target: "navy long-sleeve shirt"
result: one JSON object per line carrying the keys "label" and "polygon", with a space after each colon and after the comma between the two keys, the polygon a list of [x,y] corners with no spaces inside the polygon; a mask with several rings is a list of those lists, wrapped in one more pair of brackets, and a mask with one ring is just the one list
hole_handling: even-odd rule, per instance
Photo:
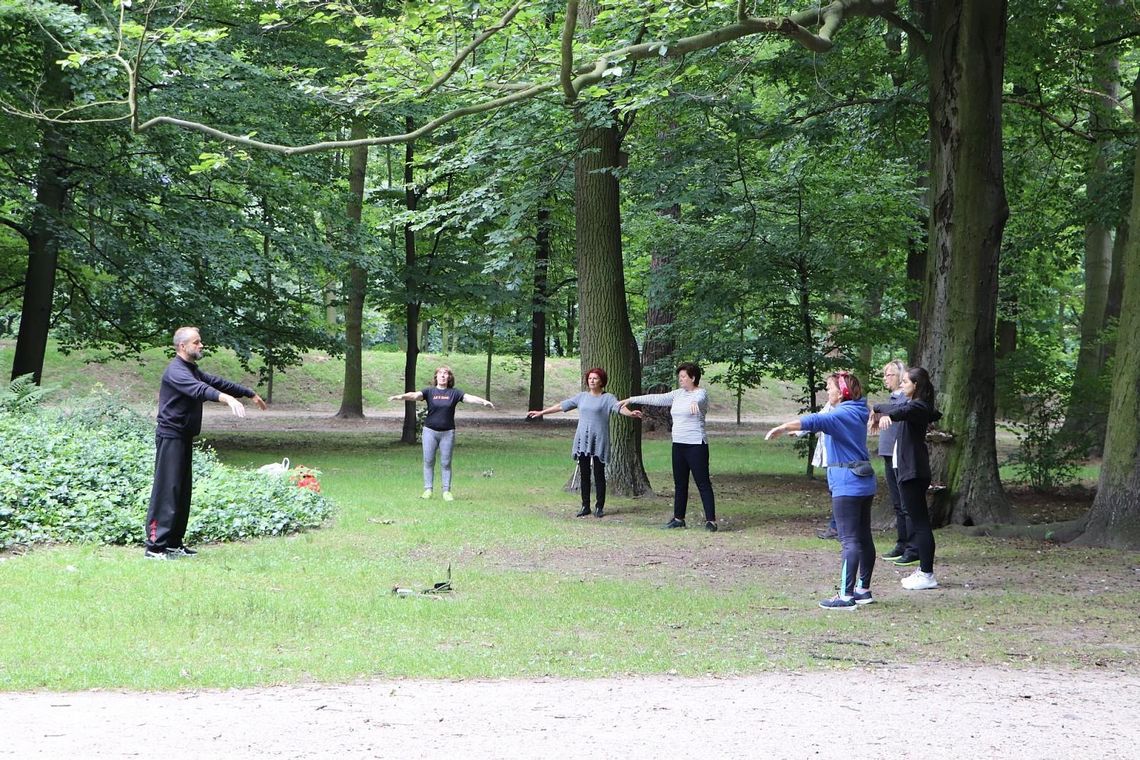
{"label": "navy long-sleeve shirt", "polygon": [[163,373],[160,386],[157,420],[157,436],[164,438],[192,438],[201,432],[203,401],[218,401],[221,392],[238,398],[253,397],[257,393],[248,388],[202,371],[196,364],[175,356]]}

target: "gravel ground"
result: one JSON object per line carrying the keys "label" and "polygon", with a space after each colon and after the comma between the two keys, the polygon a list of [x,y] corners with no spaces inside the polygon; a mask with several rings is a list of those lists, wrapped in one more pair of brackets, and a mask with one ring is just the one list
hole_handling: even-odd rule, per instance
{"label": "gravel ground", "polygon": [[0,693],[0,758],[118,758],[153,756],[167,758],[655,758],[863,758],[1034,758],[1134,758],[1140,745],[1140,676],[1119,672],[1058,672],[935,665],[718,678],[634,677],[596,680],[382,681],[332,686],[296,686],[222,691],[31,693]]}

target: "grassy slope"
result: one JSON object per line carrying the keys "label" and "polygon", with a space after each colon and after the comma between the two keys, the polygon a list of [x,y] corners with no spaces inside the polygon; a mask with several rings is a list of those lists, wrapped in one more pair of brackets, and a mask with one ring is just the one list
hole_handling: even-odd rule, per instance
{"label": "grassy slope", "polygon": [[[146,410],[153,406],[159,378],[170,356],[164,349],[149,350],[136,361],[99,362],[100,351],[77,351],[65,356],[51,346],[45,360],[44,384],[60,389],[56,396],[83,394],[98,382],[112,389],[133,406]],[[343,360],[322,354],[308,354],[303,364],[275,377],[273,402],[275,407],[323,410],[339,406],[344,370]],[[369,351],[362,360],[365,408],[393,410],[386,397],[403,391],[404,356],[400,353]],[[529,360],[504,355],[492,360],[491,399],[500,407],[514,411],[526,409],[529,387]],[[477,355],[421,355],[417,367],[417,388],[429,384],[435,368],[441,364],[452,366],[459,386],[480,396],[485,394],[486,357]],[[741,414],[746,418],[782,418],[796,413],[798,407],[792,400],[798,391],[788,384],[771,381],[744,394]],[[579,359],[549,358],[546,364],[546,398],[548,405],[575,394],[581,389]],[[256,386],[258,377],[244,372],[233,353],[225,349],[207,356],[201,364],[208,372]],[[714,366],[708,372],[706,384],[712,399],[711,415],[727,419],[736,416],[732,391],[712,381],[718,369]],[[13,341],[0,341],[0,366],[11,367]]]}

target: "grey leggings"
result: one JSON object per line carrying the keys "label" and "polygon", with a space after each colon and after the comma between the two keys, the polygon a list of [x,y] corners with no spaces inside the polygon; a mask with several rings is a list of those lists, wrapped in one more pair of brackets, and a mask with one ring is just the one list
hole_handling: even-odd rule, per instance
{"label": "grey leggings", "polygon": [[433,488],[435,456],[438,448],[440,455],[443,491],[450,491],[452,475],[451,464],[456,430],[438,431],[424,426],[422,433],[424,489],[428,490]]}

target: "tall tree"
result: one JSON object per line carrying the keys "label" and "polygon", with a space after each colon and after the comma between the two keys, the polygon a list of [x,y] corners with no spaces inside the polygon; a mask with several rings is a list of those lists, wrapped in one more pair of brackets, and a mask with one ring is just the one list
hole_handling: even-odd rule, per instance
{"label": "tall tree", "polygon": [[[1084,521],[1083,534],[1077,539],[1078,543],[1132,549],[1140,549],[1140,424],[1140,384],[1137,380],[1140,375],[1140,240],[1133,234],[1125,245],[1122,258],[1123,288],[1120,322],[1114,360],[1112,391],[1099,484],[1093,505]],[[1140,229],[1140,161],[1135,161],[1133,171],[1132,204],[1129,225],[1130,229]],[[1140,139],[1140,75],[1132,85],[1133,119],[1136,135]]]}
{"label": "tall tree", "polygon": [[[618,174],[621,163],[621,131],[602,103],[579,103],[578,115],[581,132],[578,154],[575,159],[575,247],[578,276],[578,294],[582,374],[592,367],[604,367],[609,377],[608,389],[621,399],[640,392],[641,368],[637,345],[630,325],[625,285]],[[615,494],[637,496],[648,492],[650,487],[642,461],[640,426],[631,418],[621,416],[612,421],[611,452],[606,468],[608,485]],[[591,25],[597,13],[597,3],[588,0],[581,5],[579,18],[583,26]],[[566,27],[573,29],[569,19]]]}
{"label": "tall tree", "polygon": [[[335,417],[346,419],[363,419],[362,358],[363,354],[362,331],[364,306],[368,280],[368,274],[362,263],[364,256],[360,249],[362,237],[359,233],[362,219],[369,149],[365,144],[351,149],[349,163],[349,188],[346,213],[347,225],[347,241],[353,253],[345,281],[345,368],[341,405]],[[358,116],[352,121],[351,134],[354,139],[360,139],[367,134],[367,125],[364,119]]]}
{"label": "tall tree", "polygon": [[1006,22],[1006,0],[946,0],[930,4],[931,41],[927,52],[930,72],[931,193],[930,253],[920,334],[920,361],[931,373],[939,393],[939,406],[945,414],[940,428],[953,436],[951,444],[935,446],[935,478],[948,486],[931,515],[936,523],[1010,522],[1012,511],[999,480],[995,433],[995,345],[998,264],[1004,225],[1008,214],[1003,181],[1001,110]]}

